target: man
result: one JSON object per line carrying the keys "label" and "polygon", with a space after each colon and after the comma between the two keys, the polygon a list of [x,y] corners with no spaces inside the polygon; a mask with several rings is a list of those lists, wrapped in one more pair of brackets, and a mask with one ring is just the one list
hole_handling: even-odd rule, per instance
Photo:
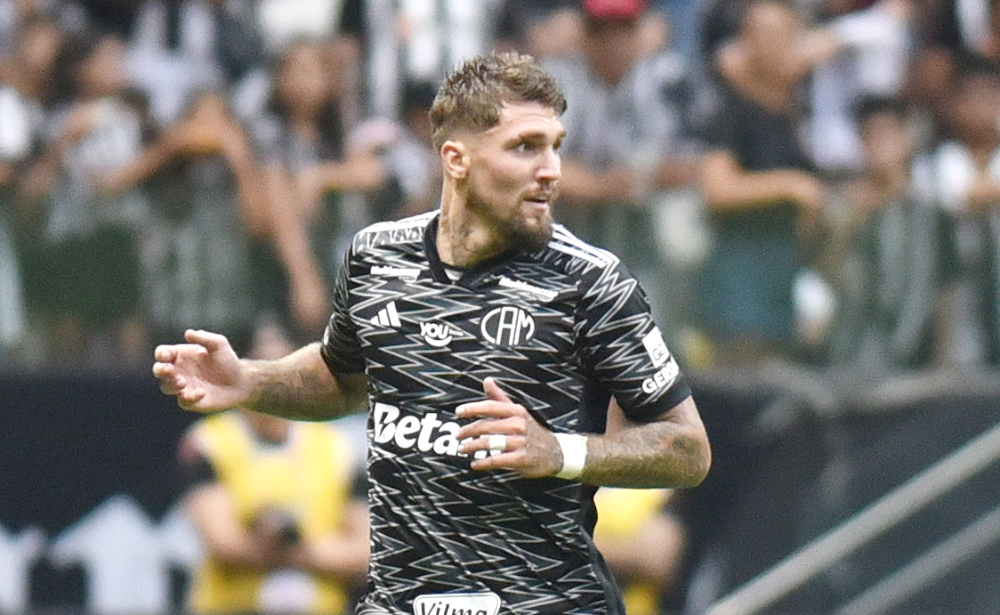
{"label": "man", "polygon": [[747,366],[766,359],[788,359],[801,349],[795,336],[795,282],[805,264],[802,258],[818,235],[827,190],[801,145],[798,129],[803,113],[799,98],[800,86],[818,62],[836,51],[836,41],[806,29],[796,11],[778,0],[753,0],[747,7],[737,36],[717,51],[714,65],[724,103],[718,106],[715,117],[705,129],[708,148],[701,167],[699,184],[715,244],[702,273],[702,316],[714,346],[714,363],[721,366]]}
{"label": "man", "polygon": [[691,394],[650,315],[643,293],[615,256],[582,243],[551,220],[560,172],[558,148],[565,134],[559,116],[567,105],[554,80],[527,55],[497,54],[469,59],[446,80],[431,107],[434,144],[442,160],[443,180],[440,210],[397,222],[376,224],[356,235],[335,288],[333,313],[322,340],[271,363],[240,360],[220,334],[188,330],[187,344],[157,348],[154,370],[165,393],[177,396],[182,407],[204,412],[238,405],[291,418],[323,419],[356,410],[368,402],[371,553],[368,590],[358,613],[623,613],[621,598],[589,535],[594,523],[592,496],[597,485],[691,487],[703,480],[711,460],[707,438]]}

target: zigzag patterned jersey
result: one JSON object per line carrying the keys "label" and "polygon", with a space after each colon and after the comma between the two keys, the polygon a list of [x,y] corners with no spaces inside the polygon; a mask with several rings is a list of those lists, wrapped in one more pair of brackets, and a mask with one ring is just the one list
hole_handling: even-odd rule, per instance
{"label": "zigzag patterned jersey", "polygon": [[438,214],[432,212],[404,220],[373,225],[356,235],[335,288],[334,309],[323,338],[322,354],[333,373],[366,373],[369,380],[368,461],[372,548],[368,589],[358,613],[437,615],[515,613],[521,615],[623,613],[617,590],[591,540],[593,488],[557,478],[524,479],[509,471],[474,472],[458,451],[456,406],[483,399],[482,380],[489,375],[545,427],[557,432],[602,432],[610,394],[614,394],[631,420],[642,421],[660,415],[691,393],[652,319],[644,293],[615,256],[582,242],[558,224],[547,248],[536,252],[510,251],[452,279],[438,258],[434,242]]}

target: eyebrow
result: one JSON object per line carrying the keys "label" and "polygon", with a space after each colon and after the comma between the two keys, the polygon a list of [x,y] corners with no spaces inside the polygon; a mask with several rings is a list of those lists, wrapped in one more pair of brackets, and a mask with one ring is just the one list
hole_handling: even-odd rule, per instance
{"label": "eyebrow", "polygon": [[[508,142],[513,143],[525,141],[543,141],[548,140],[549,136],[547,132],[541,131],[527,131],[525,132],[517,133],[508,140]],[[563,128],[555,137],[554,142],[559,142],[565,138],[567,131]]]}

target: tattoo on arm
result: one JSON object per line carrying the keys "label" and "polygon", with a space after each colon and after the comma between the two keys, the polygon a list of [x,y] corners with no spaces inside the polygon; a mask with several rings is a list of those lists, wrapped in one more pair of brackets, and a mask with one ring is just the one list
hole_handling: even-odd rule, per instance
{"label": "tattoo on arm", "polygon": [[330,373],[319,352],[319,344],[312,344],[278,361],[254,362],[256,375],[252,407],[256,411],[297,420],[326,420],[357,410],[363,402],[364,389],[358,380],[363,376],[337,377]]}
{"label": "tattoo on arm", "polygon": [[588,437],[588,456],[582,479],[586,483],[595,485],[640,488],[662,487],[683,488],[696,486],[704,479],[711,461],[707,437],[699,421],[695,424],[666,418],[652,423],[628,426],[613,434]]}

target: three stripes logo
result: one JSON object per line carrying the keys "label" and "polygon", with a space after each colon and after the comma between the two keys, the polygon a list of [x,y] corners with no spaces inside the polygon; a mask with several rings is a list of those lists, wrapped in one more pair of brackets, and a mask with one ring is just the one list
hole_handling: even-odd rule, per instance
{"label": "three stripes logo", "polygon": [[398,328],[402,325],[394,301],[390,301],[385,307],[378,311],[376,315],[371,318],[371,323],[377,326],[384,327]]}

